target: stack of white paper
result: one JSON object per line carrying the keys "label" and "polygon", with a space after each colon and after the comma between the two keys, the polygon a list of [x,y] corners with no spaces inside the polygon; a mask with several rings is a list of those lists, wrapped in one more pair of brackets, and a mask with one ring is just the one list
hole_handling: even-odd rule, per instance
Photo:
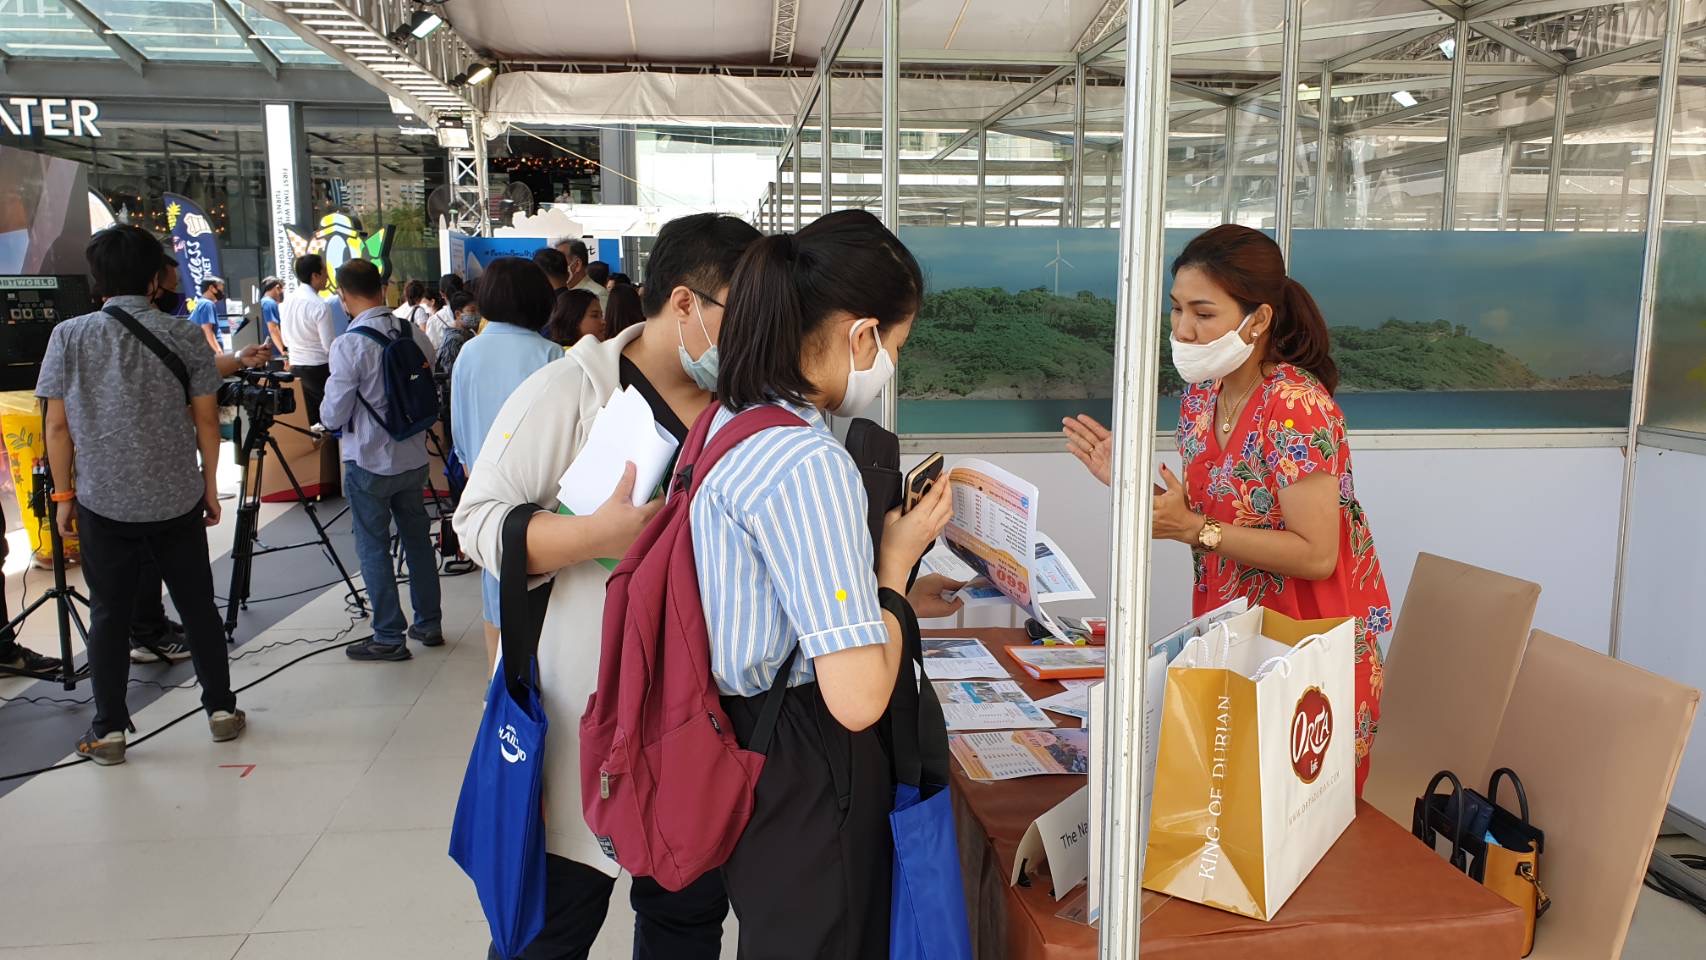
{"label": "stack of white paper", "polygon": [[633,492],[633,505],[641,506],[654,496],[677,446],[675,438],[656,423],[649,404],[635,388],[631,386],[614,395],[597,416],[586,442],[560,481],[559,500],[571,513],[584,516],[595,512],[611,495],[621,480],[627,462],[633,462],[636,467],[636,481]]}

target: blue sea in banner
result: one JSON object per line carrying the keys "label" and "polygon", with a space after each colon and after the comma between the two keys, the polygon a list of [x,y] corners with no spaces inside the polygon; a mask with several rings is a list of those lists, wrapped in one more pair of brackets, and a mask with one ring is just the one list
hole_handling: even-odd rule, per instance
{"label": "blue sea in banner", "polygon": [[[1643,238],[1640,234],[1303,230],[1293,234],[1291,274],[1311,291],[1329,322],[1344,383],[1340,396],[1352,429],[1515,429],[1615,427],[1627,424]],[[1111,409],[1115,297],[1118,283],[1117,231],[1101,229],[915,228],[901,231],[926,272],[927,298],[902,374],[901,427],[907,433],[1017,433],[1057,431],[1061,417],[1084,411],[1104,419]],[[1169,265],[1197,230],[1167,230],[1161,256]],[[1158,426],[1169,431],[1176,425],[1177,399],[1164,395]],[[1163,393],[1178,388],[1169,369],[1163,371]]]}

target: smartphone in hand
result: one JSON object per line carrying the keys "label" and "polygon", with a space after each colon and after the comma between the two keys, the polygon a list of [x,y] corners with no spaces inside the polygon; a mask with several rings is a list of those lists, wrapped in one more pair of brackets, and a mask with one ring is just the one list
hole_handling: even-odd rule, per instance
{"label": "smartphone in hand", "polygon": [[931,454],[921,463],[907,474],[904,487],[903,502],[903,512],[909,512],[941,475],[944,463],[942,454],[938,452]]}

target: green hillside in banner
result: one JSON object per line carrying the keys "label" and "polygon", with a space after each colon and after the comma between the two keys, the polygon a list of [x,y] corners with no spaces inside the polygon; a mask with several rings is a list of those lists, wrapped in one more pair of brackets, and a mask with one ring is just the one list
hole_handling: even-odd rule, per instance
{"label": "green hillside in banner", "polygon": [[[928,293],[901,366],[903,396],[910,399],[1070,399],[1107,396],[1111,393],[1116,304],[1084,291],[1073,297],[1056,296],[1041,288],[1014,292],[996,288],[960,287]],[[1627,378],[1575,378],[1553,384],[1506,351],[1471,335],[1465,327],[1442,320],[1411,322],[1390,318],[1377,327],[1333,326],[1334,354],[1346,391],[1544,389],[1548,387],[1593,388],[1627,384]],[[1164,338],[1161,386],[1163,393],[1179,393],[1184,387],[1169,362]],[[1163,338],[1170,334],[1170,324],[1163,319]]]}

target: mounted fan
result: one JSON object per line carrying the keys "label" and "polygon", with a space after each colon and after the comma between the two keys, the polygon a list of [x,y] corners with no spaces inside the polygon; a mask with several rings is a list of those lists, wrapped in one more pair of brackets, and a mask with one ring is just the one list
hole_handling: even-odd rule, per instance
{"label": "mounted fan", "polygon": [[490,204],[490,211],[494,224],[502,226],[513,226],[515,215],[519,212],[530,217],[536,213],[536,204],[532,190],[526,183],[517,181],[509,183],[501,193],[493,193]]}

